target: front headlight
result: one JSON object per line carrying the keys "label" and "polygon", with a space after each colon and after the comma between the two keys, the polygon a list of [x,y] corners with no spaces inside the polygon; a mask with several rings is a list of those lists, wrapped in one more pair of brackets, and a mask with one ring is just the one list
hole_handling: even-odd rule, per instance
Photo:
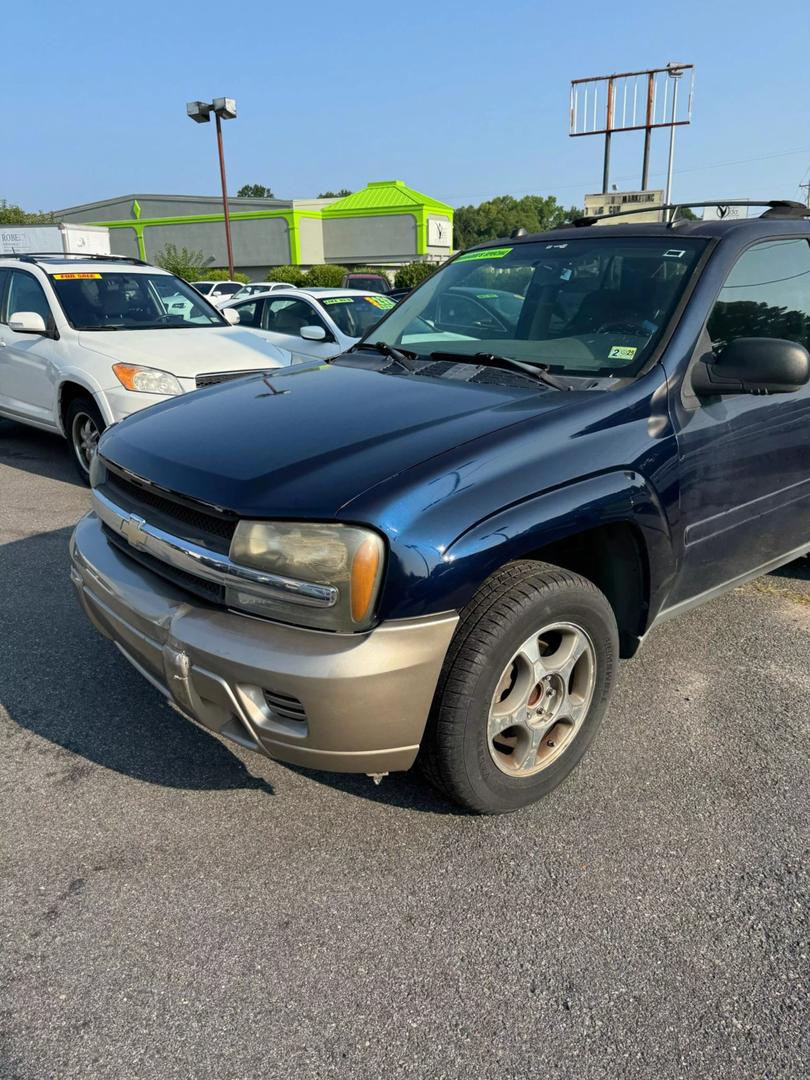
{"label": "front headlight", "polygon": [[384,566],[385,548],[383,539],[374,531],[354,526],[330,524],[243,521],[238,524],[230,546],[230,559],[236,572],[240,566],[266,575],[267,596],[258,595],[257,590],[240,589],[238,582],[228,587],[226,600],[229,605],[251,613],[311,627],[343,632],[365,630],[371,625]]}
{"label": "front headlight", "polygon": [[173,374],[161,370],[125,363],[115,363],[112,369],[119,381],[127,390],[160,395],[176,395],[182,393],[182,388]]}

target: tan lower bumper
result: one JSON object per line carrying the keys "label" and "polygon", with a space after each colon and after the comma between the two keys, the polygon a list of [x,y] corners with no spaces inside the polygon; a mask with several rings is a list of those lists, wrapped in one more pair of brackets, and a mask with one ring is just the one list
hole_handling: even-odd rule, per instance
{"label": "tan lower bumper", "polygon": [[391,621],[364,635],[337,635],[285,626],[189,602],[189,596],[126,557],[107,542],[98,519],[92,513],[79,522],[71,541],[72,577],[85,612],[100,631],[115,642],[126,658],[185,714],[215,732],[284,762],[333,771],[373,773],[408,769],[416,757],[444,657],[459,618],[454,612],[410,621]]}

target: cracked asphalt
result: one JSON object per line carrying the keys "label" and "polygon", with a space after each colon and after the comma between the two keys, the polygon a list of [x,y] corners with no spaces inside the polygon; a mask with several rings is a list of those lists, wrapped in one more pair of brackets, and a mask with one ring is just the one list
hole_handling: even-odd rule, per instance
{"label": "cracked asphalt", "polygon": [[810,1010],[808,1006],[810,785],[810,563],[797,563],[662,627],[620,675],[618,691],[594,750],[561,789],[541,804],[509,818],[484,819],[458,814],[413,774],[372,781],[292,769],[227,745],[179,718],[81,615],[68,578],[67,539],[89,502],[56,438],[0,422],[0,841],[3,853],[0,1076],[12,1080],[88,1078],[464,1078],[700,1078],[806,1078],[810,1073]]}

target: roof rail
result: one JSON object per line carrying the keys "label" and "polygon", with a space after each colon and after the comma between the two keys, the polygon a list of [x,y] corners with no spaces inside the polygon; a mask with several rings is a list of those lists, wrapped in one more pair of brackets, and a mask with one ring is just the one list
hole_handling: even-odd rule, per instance
{"label": "roof rail", "polygon": [[72,252],[68,253],[62,252],[38,252],[36,253],[0,253],[0,259],[4,258],[33,263],[70,260],[87,261],[112,261],[144,266],[152,265],[143,260],[133,257],[122,255],[83,254]]}
{"label": "roof rail", "polygon": [[[742,206],[747,207],[766,207],[765,212],[760,216],[766,218],[799,218],[810,216],[810,208],[799,202],[788,200],[713,200],[704,202],[693,202],[671,203],[658,206],[648,206],[620,211],[615,214],[597,216],[584,216],[573,220],[570,224],[576,227],[588,227],[599,222],[620,217],[659,211],[667,213],[666,223],[671,226],[677,219],[677,211],[684,209],[714,207],[721,208]],[[563,224],[560,228],[568,227]]]}

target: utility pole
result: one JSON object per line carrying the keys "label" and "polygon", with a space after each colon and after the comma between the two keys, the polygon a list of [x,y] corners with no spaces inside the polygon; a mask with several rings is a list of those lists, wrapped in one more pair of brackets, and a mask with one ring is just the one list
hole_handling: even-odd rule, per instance
{"label": "utility pole", "polygon": [[807,207],[810,208],[810,179],[807,182],[799,184],[799,188],[805,190],[806,194],[806,199],[805,199]]}

